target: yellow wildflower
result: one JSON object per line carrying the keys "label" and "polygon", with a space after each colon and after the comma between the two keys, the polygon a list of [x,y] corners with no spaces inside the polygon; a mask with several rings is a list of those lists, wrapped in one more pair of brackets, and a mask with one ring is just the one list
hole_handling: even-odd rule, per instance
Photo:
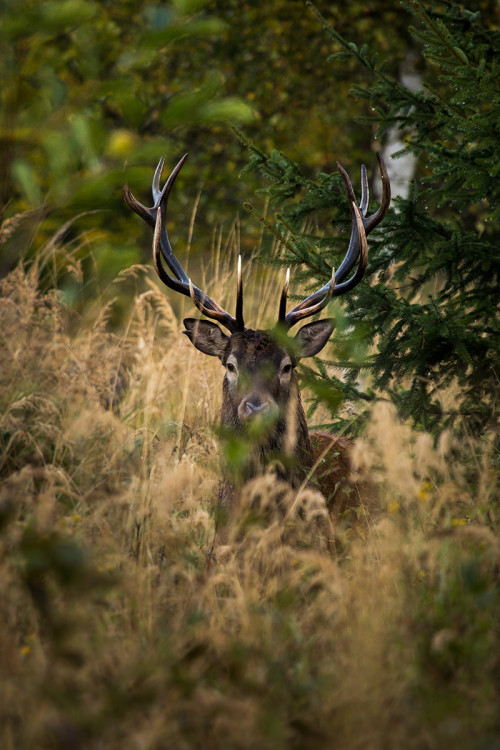
{"label": "yellow wildflower", "polygon": [[427,500],[429,491],[432,487],[432,485],[428,482],[424,482],[421,486],[418,495],[418,499],[423,502]]}

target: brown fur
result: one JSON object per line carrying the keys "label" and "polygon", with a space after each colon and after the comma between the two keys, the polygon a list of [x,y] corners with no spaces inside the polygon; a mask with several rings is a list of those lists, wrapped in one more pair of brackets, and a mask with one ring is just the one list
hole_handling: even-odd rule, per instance
{"label": "brown fur", "polygon": [[313,469],[320,490],[324,496],[331,511],[337,517],[344,517],[350,510],[359,515],[360,508],[372,516],[378,510],[379,504],[377,493],[373,481],[366,471],[353,465],[352,454],[354,447],[354,442],[344,437],[321,431],[311,431],[309,435],[312,446],[312,450],[309,469]]}

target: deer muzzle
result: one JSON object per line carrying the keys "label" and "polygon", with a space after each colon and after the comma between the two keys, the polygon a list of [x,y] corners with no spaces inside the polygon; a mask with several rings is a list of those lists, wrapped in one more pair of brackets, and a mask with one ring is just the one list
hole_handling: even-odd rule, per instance
{"label": "deer muzzle", "polygon": [[270,417],[277,410],[277,406],[275,402],[271,397],[267,398],[262,398],[254,394],[243,398],[238,407],[238,416],[243,421],[257,417],[259,415]]}

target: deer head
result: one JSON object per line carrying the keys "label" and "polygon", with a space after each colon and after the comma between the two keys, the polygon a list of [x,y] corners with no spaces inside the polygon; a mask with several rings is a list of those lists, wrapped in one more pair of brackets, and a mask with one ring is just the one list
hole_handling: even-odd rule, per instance
{"label": "deer head", "polygon": [[276,326],[269,330],[253,330],[245,326],[243,315],[243,290],[240,258],[238,265],[236,310],[234,317],[203,291],[193,285],[174,254],[165,228],[165,218],[170,191],[186,159],[187,153],[176,166],[160,190],[160,178],[164,162],[161,158],[154,176],[152,187],[154,205],[149,209],[137,201],[126,186],[123,194],[128,205],[154,229],[153,257],[157,275],[167,287],[190,298],[199,311],[212,321],[185,318],[183,331],[198,350],[205,354],[218,357],[224,366],[222,423],[240,431],[260,420],[267,426],[266,444],[269,449],[282,450],[287,425],[294,424],[294,444],[298,450],[309,445],[309,437],[298,390],[295,368],[301,358],[314,356],[325,346],[334,328],[333,319],[320,320],[304,325],[293,338],[287,335],[293,325],[323,310],[330,300],[352,290],[363,278],[367,264],[367,235],[383,218],[390,204],[390,184],[383,159],[377,154],[383,189],[381,205],[373,215],[366,217],[369,202],[368,185],[365,167],[361,169],[362,195],[358,206],[349,176],[341,166],[337,164],[344,183],[351,210],[351,235],[346,254],[339,268],[322,288],[307,297],[287,313],[287,299],[289,284],[289,271],[282,291]]}

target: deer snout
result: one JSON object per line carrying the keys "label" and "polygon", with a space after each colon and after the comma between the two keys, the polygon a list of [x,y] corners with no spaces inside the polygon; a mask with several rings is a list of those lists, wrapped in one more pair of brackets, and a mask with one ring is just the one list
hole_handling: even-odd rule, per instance
{"label": "deer snout", "polygon": [[268,402],[265,402],[260,404],[256,404],[251,401],[244,401],[244,407],[246,414],[246,416],[250,416],[254,413],[266,411],[269,407]]}
{"label": "deer snout", "polygon": [[242,400],[238,408],[238,416],[244,420],[251,418],[259,414],[263,414],[269,412],[273,404],[270,400],[263,400],[256,396],[251,396]]}

